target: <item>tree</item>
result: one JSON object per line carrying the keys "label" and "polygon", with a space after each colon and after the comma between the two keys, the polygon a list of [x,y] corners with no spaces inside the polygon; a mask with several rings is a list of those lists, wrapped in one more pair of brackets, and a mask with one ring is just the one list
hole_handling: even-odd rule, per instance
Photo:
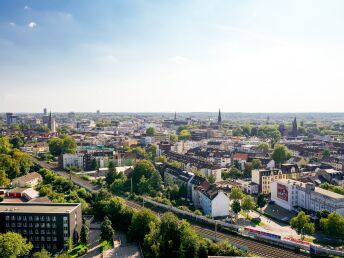
{"label": "tree", "polygon": [[212,174],[208,176],[208,181],[210,184],[214,184],[216,182],[216,178],[214,174],[213,176]]}
{"label": "tree", "polygon": [[18,149],[24,145],[24,143],[22,139],[17,135],[15,136],[10,139],[10,144],[14,147],[12,148],[16,148]]}
{"label": "tree", "polygon": [[101,239],[104,240],[111,242],[112,242],[114,233],[114,231],[112,227],[112,223],[111,222],[107,216],[106,217],[105,215],[104,220],[101,226]]}
{"label": "tree", "polygon": [[2,187],[6,187],[10,184],[10,180],[9,180],[5,171],[4,170],[0,170],[0,186]]}
{"label": "tree", "polygon": [[331,153],[329,149],[324,149],[322,155],[324,155],[322,156],[326,158],[330,157]]}
{"label": "tree", "polygon": [[0,137],[0,154],[8,154],[11,150],[12,146],[11,146],[9,138],[5,136],[1,136],[3,137]]}
{"label": "tree", "polygon": [[49,146],[49,150],[52,155],[57,156],[61,155],[62,153],[63,144],[63,140],[60,138],[53,138],[48,141]]}
{"label": "tree", "polygon": [[258,144],[258,148],[262,150],[267,151],[269,150],[269,144],[265,142],[262,142]]}
{"label": "tree", "polygon": [[110,162],[109,160],[108,168],[108,172],[106,176],[105,180],[108,186],[109,186],[114,182],[117,177],[117,174],[114,162],[111,160]]}
{"label": "tree", "polygon": [[17,160],[13,159],[10,155],[4,154],[0,154],[0,170],[4,170],[7,174],[10,179],[12,179],[18,177],[20,174],[20,168]]}
{"label": "tree", "polygon": [[155,133],[155,129],[151,127],[146,130],[146,135],[149,136],[153,136]]}
{"label": "tree", "polygon": [[266,200],[263,194],[259,194],[257,198],[257,204],[258,208],[262,209],[266,204]]}
{"label": "tree", "polygon": [[230,199],[234,200],[238,200],[242,199],[244,195],[242,191],[239,187],[234,187],[231,189],[230,196],[229,194]]}
{"label": "tree", "polygon": [[247,178],[251,178],[251,174],[253,167],[251,162],[247,162],[245,165],[244,173],[244,177]]}
{"label": "tree", "polygon": [[29,254],[29,253],[33,247],[33,245],[20,235],[20,234],[12,232],[6,232],[8,233],[0,234],[0,257],[4,257],[13,258],[24,256]]}
{"label": "tree", "polygon": [[242,171],[241,171],[237,168],[236,167],[232,167],[229,172],[229,177],[235,179],[242,177],[243,174]]}
{"label": "tree", "polygon": [[12,157],[18,165],[20,170],[21,174],[27,174],[30,170],[30,169],[33,165],[33,163],[29,155],[17,149],[14,149],[12,153]]}
{"label": "tree", "polygon": [[296,230],[297,233],[300,234],[302,239],[303,239],[305,234],[313,234],[315,229],[314,223],[311,223],[310,216],[305,214],[306,213],[302,211],[300,212],[299,212],[297,216],[291,219],[290,224],[293,229]]}
{"label": "tree", "polygon": [[99,167],[98,162],[96,158],[92,158],[90,167],[92,171],[93,170],[98,170]]}
{"label": "tree", "polygon": [[284,145],[280,145],[280,144],[276,146],[272,154],[272,158],[276,163],[280,165],[285,162],[290,158],[290,154],[286,147]]}
{"label": "tree", "polygon": [[69,136],[66,135],[64,136],[63,137],[62,154],[69,153],[75,153],[76,151],[77,145],[75,139]]}
{"label": "tree", "polygon": [[329,214],[327,218],[322,218],[320,221],[321,226],[327,235],[336,237],[341,239],[344,240],[344,219],[341,215],[336,212],[331,212],[333,213]]}
{"label": "tree", "polygon": [[159,191],[162,189],[163,182],[162,178],[160,174],[157,170],[153,170],[151,174],[150,181],[149,179],[149,184],[151,188],[150,190]]}
{"label": "tree", "polygon": [[234,200],[231,205],[231,208],[234,213],[235,213],[235,218],[237,222],[237,218],[238,214],[241,210],[241,205],[239,201],[240,200]]}
{"label": "tree", "polygon": [[155,168],[151,161],[145,160],[141,160],[137,162],[132,173],[132,179],[134,191],[137,191],[138,185],[142,177],[143,175],[145,179],[147,179],[151,178],[153,172],[157,170]]}
{"label": "tree", "polygon": [[261,160],[257,159],[253,159],[252,162],[252,168],[254,169],[258,169],[262,168],[262,164]]}
{"label": "tree", "polygon": [[191,134],[189,130],[187,129],[183,129],[185,130],[180,131],[178,138],[181,140],[189,140],[191,138]]}
{"label": "tree", "polygon": [[170,134],[169,139],[170,137],[170,142],[173,144],[177,142],[178,140],[178,136],[175,134]]}
{"label": "tree", "polygon": [[45,249],[43,247],[43,249],[39,251],[34,253],[33,256],[33,258],[50,258],[52,257],[50,253]]}
{"label": "tree", "polygon": [[253,197],[249,195],[245,195],[242,200],[241,202],[241,206],[244,211],[248,214],[249,211],[254,209],[255,207],[255,203]]}
{"label": "tree", "polygon": [[80,237],[80,242],[87,245],[87,244],[89,240],[89,228],[83,219],[83,223],[81,228]]}
{"label": "tree", "polygon": [[157,225],[159,221],[158,217],[151,211],[147,209],[143,209],[133,214],[133,215],[129,229],[128,234],[130,236],[131,240],[143,243],[145,235],[149,234],[150,228],[150,223],[153,223]]}

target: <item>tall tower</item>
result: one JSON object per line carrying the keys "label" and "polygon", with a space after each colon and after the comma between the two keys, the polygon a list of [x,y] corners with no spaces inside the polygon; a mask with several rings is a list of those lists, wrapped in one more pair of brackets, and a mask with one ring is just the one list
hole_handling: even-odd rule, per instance
{"label": "tall tower", "polygon": [[44,116],[47,116],[47,108],[44,108],[43,110]]}
{"label": "tall tower", "polygon": [[177,119],[177,115],[175,111],[174,117],[174,121],[178,120]]}
{"label": "tall tower", "polygon": [[52,133],[55,133],[56,131],[56,122],[54,118],[52,116],[51,111],[50,111],[48,123],[48,127]]}
{"label": "tall tower", "polygon": [[222,118],[220,109],[219,108],[218,119],[218,124],[221,124],[222,122]]}
{"label": "tall tower", "polygon": [[292,125],[292,135],[293,137],[297,137],[298,135],[298,129],[296,117],[295,117],[293,122]]}

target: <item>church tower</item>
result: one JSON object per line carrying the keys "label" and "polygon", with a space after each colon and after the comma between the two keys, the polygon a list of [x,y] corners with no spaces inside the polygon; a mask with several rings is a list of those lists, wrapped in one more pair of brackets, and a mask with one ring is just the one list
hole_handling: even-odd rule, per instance
{"label": "church tower", "polygon": [[222,118],[220,109],[219,108],[218,119],[218,124],[221,124],[222,122]]}
{"label": "church tower", "polygon": [[296,117],[295,117],[293,122],[292,125],[292,135],[293,137],[297,137],[298,135],[298,129]]}

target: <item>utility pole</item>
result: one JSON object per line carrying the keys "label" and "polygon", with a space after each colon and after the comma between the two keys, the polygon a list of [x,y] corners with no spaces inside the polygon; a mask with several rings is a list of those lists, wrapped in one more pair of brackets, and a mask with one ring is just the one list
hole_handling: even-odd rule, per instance
{"label": "utility pole", "polygon": [[217,240],[217,222],[215,219],[215,243]]}
{"label": "utility pole", "polygon": [[131,195],[133,192],[133,187],[132,176],[131,179]]}

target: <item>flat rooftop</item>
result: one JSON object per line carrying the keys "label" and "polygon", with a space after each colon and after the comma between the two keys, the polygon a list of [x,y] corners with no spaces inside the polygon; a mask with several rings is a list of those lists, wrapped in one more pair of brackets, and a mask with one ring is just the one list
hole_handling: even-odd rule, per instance
{"label": "flat rooftop", "polygon": [[5,212],[16,212],[21,213],[19,212],[30,213],[69,213],[71,212],[79,206],[82,204],[78,203],[0,203],[0,213]]}
{"label": "flat rooftop", "polygon": [[[344,199],[344,195],[339,194],[325,189],[319,188],[321,187],[315,187],[314,193],[315,192],[325,196],[335,199]],[[305,183],[298,181],[290,179],[281,179],[277,181],[279,181],[290,185],[291,185],[295,183],[295,185],[300,186],[303,188],[306,188],[306,183]]]}

